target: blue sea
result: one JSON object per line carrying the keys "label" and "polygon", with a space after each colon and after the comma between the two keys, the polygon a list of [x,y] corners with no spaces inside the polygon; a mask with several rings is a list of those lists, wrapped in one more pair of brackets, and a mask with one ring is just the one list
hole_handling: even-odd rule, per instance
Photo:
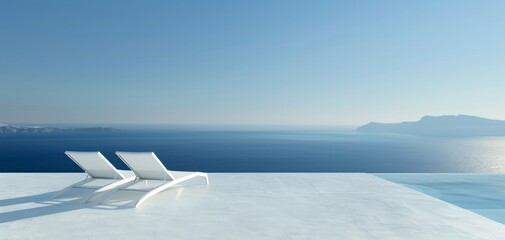
{"label": "blue sea", "polygon": [[81,171],[63,152],[67,150],[80,151],[100,151],[116,166],[121,169],[127,168],[115,155],[114,151],[154,151],[169,169],[214,172],[357,172],[380,173],[416,173],[425,172],[436,173],[505,172],[505,137],[457,138],[426,137],[403,135],[380,134],[370,135],[347,130],[233,130],[184,129],[131,129],[118,132],[100,133],[64,133],[0,135],[0,172],[74,172]]}

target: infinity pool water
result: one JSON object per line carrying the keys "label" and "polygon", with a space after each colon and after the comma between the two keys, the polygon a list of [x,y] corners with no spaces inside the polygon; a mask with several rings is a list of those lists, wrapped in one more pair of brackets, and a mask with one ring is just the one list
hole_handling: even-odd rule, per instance
{"label": "infinity pool water", "polygon": [[498,222],[505,224],[505,174],[374,174],[383,178],[403,185],[431,196],[466,209]]}

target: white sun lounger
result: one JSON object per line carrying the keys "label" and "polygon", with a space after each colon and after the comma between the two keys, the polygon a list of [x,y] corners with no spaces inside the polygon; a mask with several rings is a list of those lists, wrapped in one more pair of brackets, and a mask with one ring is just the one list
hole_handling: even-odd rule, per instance
{"label": "white sun lounger", "polygon": [[207,185],[209,182],[207,173],[197,172],[173,172],[173,174],[168,170],[165,167],[153,152],[115,152],[119,157],[135,174],[137,178],[135,181],[126,184],[116,189],[118,190],[125,189],[139,181],[160,180],[164,182],[164,183],[154,188],[147,191],[135,204],[135,208],[139,207],[142,203],[154,195],[175,185],[199,176],[205,177]]}
{"label": "white sun lounger", "polygon": [[61,190],[51,197],[51,200],[59,196],[63,193],[72,188],[89,188],[83,185],[96,180],[117,180],[104,186],[96,188],[96,190],[85,200],[87,202],[98,194],[115,188],[128,182],[136,180],[132,173],[129,177],[124,173],[127,171],[119,171],[99,152],[86,152],[66,151],[65,154],[87,173],[86,179],[71,185]]}

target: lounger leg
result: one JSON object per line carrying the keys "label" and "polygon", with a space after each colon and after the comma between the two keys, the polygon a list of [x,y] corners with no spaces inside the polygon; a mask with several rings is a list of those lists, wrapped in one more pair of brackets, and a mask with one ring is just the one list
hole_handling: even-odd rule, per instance
{"label": "lounger leg", "polygon": [[145,194],[136,202],[135,207],[136,208],[138,207],[144,202],[148,199],[156,194],[169,188],[175,185],[196,177],[201,176],[206,178],[207,185],[208,183],[208,177],[206,173],[203,173],[197,172],[174,180],[170,182],[164,184],[153,189]]}
{"label": "lounger leg", "polygon": [[96,179],[92,178],[88,178],[86,179],[71,185],[61,190],[56,193],[50,198],[51,200],[59,196],[63,193],[73,188],[77,188]]}
{"label": "lounger leg", "polygon": [[204,176],[206,181],[206,184],[209,185],[209,181],[208,174],[206,173],[202,173],[203,175],[201,176]]}

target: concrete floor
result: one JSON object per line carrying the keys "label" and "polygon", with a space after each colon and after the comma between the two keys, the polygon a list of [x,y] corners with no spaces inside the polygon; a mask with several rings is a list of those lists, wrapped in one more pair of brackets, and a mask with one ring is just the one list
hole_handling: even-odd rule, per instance
{"label": "concrete floor", "polygon": [[369,174],[349,173],[231,173],[209,174],[210,185],[205,185],[203,179],[195,179],[181,187],[167,190],[152,198],[139,208],[131,208],[131,200],[139,197],[142,192],[132,191],[115,192],[107,201],[100,205],[85,205],[82,200],[92,191],[88,189],[77,189],[64,194],[61,199],[51,201],[50,196],[60,189],[84,178],[85,174],[75,173],[1,173],[0,178],[0,239],[296,239],[491,239],[505,239],[505,226],[480,215],[400,185]]}

